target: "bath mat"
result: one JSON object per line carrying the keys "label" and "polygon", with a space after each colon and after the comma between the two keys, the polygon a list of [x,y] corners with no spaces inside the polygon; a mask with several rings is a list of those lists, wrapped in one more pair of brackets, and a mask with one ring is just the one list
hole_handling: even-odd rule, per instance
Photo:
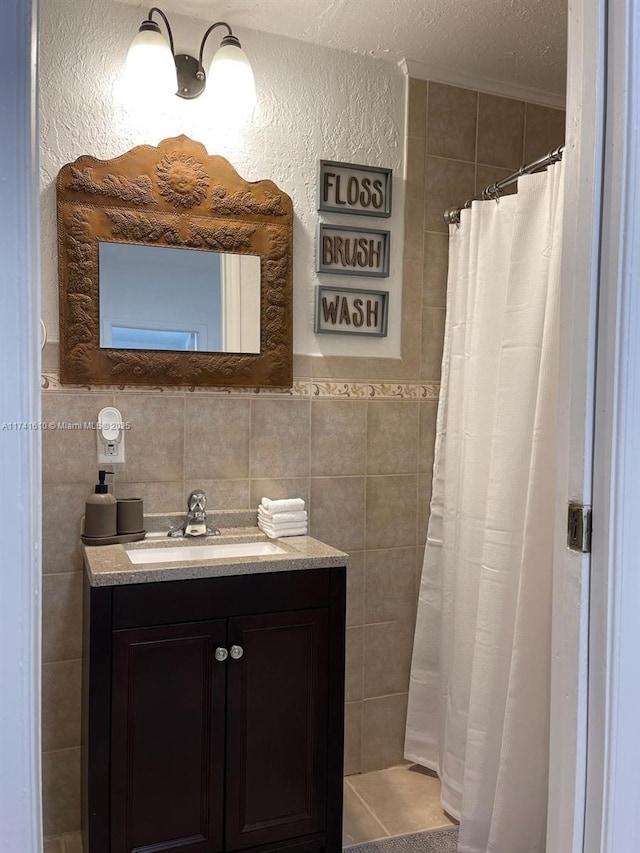
{"label": "bath mat", "polygon": [[457,826],[452,826],[373,841],[349,846],[343,849],[351,853],[457,853],[458,830]]}

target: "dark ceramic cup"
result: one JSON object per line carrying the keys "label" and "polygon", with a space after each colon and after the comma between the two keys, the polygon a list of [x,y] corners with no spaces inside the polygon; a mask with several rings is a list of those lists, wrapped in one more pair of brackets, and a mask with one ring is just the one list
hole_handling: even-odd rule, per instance
{"label": "dark ceramic cup", "polygon": [[142,531],[144,526],[143,517],[143,500],[140,498],[123,498],[117,500],[117,531],[118,535],[134,534]]}

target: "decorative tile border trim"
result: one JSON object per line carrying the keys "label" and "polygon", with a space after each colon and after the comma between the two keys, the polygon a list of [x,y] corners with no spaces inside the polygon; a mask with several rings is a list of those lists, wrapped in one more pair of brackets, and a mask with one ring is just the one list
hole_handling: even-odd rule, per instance
{"label": "decorative tile border trim", "polygon": [[280,398],[285,397],[311,397],[311,385],[310,380],[302,379],[295,379],[292,388],[286,389],[225,387],[221,386],[211,387],[190,387],[157,385],[153,386],[123,385],[79,385],[61,384],[58,372],[49,370],[41,374],[41,391],[46,392],[71,393],[111,393],[146,394],[173,396],[198,395],[230,397],[267,396]]}
{"label": "decorative tile border trim", "polygon": [[46,392],[55,392],[71,394],[78,393],[99,393],[132,392],[159,394],[170,396],[184,396],[185,388],[177,386],[145,386],[141,387],[128,385],[95,385],[87,384],[81,385],[61,384],[58,371],[48,370],[41,375],[41,391]]}
{"label": "decorative tile border trim", "polygon": [[321,398],[376,399],[413,400],[438,400],[440,383],[413,383],[387,382],[379,383],[326,380],[312,380],[312,397]]}
{"label": "decorative tile border trim", "polygon": [[88,393],[114,392],[138,394],[142,393],[171,396],[198,395],[229,397],[250,397],[332,399],[381,399],[424,401],[437,401],[439,396],[440,382],[415,383],[409,382],[375,382],[300,378],[294,379],[293,388],[287,389],[219,387],[209,388],[204,387],[144,386],[118,385],[109,386],[95,385],[62,385],[59,380],[59,374],[53,370],[42,373],[41,382],[42,392],[77,393]]}
{"label": "decorative tile border trim", "polygon": [[[306,398],[310,396],[309,380],[301,379],[294,379],[292,388],[288,389],[225,387],[205,387],[185,388],[184,390],[187,395],[192,393],[198,396],[219,396],[250,397],[254,396],[280,398],[292,397],[299,398]],[[132,387],[127,390],[135,390]]]}

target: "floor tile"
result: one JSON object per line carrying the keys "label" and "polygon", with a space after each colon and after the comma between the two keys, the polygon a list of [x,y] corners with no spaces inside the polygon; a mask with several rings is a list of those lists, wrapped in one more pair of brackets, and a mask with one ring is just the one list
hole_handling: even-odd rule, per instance
{"label": "floor tile", "polygon": [[347,781],[345,781],[344,790],[343,835],[343,845],[345,846],[381,838],[388,837],[388,834],[380,823],[361,800]]}
{"label": "floor tile", "polygon": [[64,836],[64,853],[83,853],[83,847],[82,836],[80,832],[72,832],[74,833],[69,833]]}
{"label": "floor tile", "polygon": [[440,802],[440,783],[438,779],[415,765],[406,765],[349,777],[348,782],[391,836],[399,835],[452,824],[443,811]]}
{"label": "floor tile", "polygon": [[64,853],[63,840],[63,836],[50,836],[44,838],[44,853]]}

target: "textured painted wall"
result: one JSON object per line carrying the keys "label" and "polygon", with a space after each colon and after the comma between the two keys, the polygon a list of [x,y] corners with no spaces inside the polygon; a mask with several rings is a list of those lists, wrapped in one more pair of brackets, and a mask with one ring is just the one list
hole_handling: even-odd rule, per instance
{"label": "textured painted wall", "polygon": [[[161,139],[183,133],[205,144],[210,153],[225,155],[246,180],[272,179],[292,197],[295,211],[294,250],[294,349],[297,353],[389,357],[400,356],[403,218],[404,76],[394,64],[252,31],[238,33],[254,68],[258,93],[257,115],[252,126],[243,132],[230,131],[205,95],[192,103],[172,96],[154,111],[127,102],[120,80],[127,49],[144,15],[139,8],[101,0],[41,0],[41,98],[42,248],[43,314],[50,340],[58,339],[55,195],[55,178],[61,166],[83,154],[109,159],[138,144],[157,144]],[[374,227],[392,228],[391,275],[384,283],[391,292],[389,336],[385,339],[361,340],[343,336],[323,336],[318,340],[313,333],[313,306],[315,275],[316,188],[318,161],[322,157],[394,168],[394,213],[391,220],[366,220]],[[194,53],[205,30],[204,22],[171,15],[176,47]],[[345,276],[323,276],[323,282],[354,286]],[[357,217],[332,217],[343,224],[359,224]]]}
{"label": "textured painted wall", "polygon": [[[329,0],[254,0],[250,3],[239,3],[235,0],[164,0],[163,9],[174,8],[186,14],[207,18],[214,4],[218,21],[232,16],[238,25],[306,40],[314,43],[396,61],[404,59],[427,65],[440,72],[437,79],[453,83],[458,72],[475,81],[480,89],[490,80],[548,92],[564,94],[566,70],[567,0],[536,0],[530,3],[519,0],[456,0],[455,4],[448,0]],[[140,0],[123,0],[134,5]]]}

